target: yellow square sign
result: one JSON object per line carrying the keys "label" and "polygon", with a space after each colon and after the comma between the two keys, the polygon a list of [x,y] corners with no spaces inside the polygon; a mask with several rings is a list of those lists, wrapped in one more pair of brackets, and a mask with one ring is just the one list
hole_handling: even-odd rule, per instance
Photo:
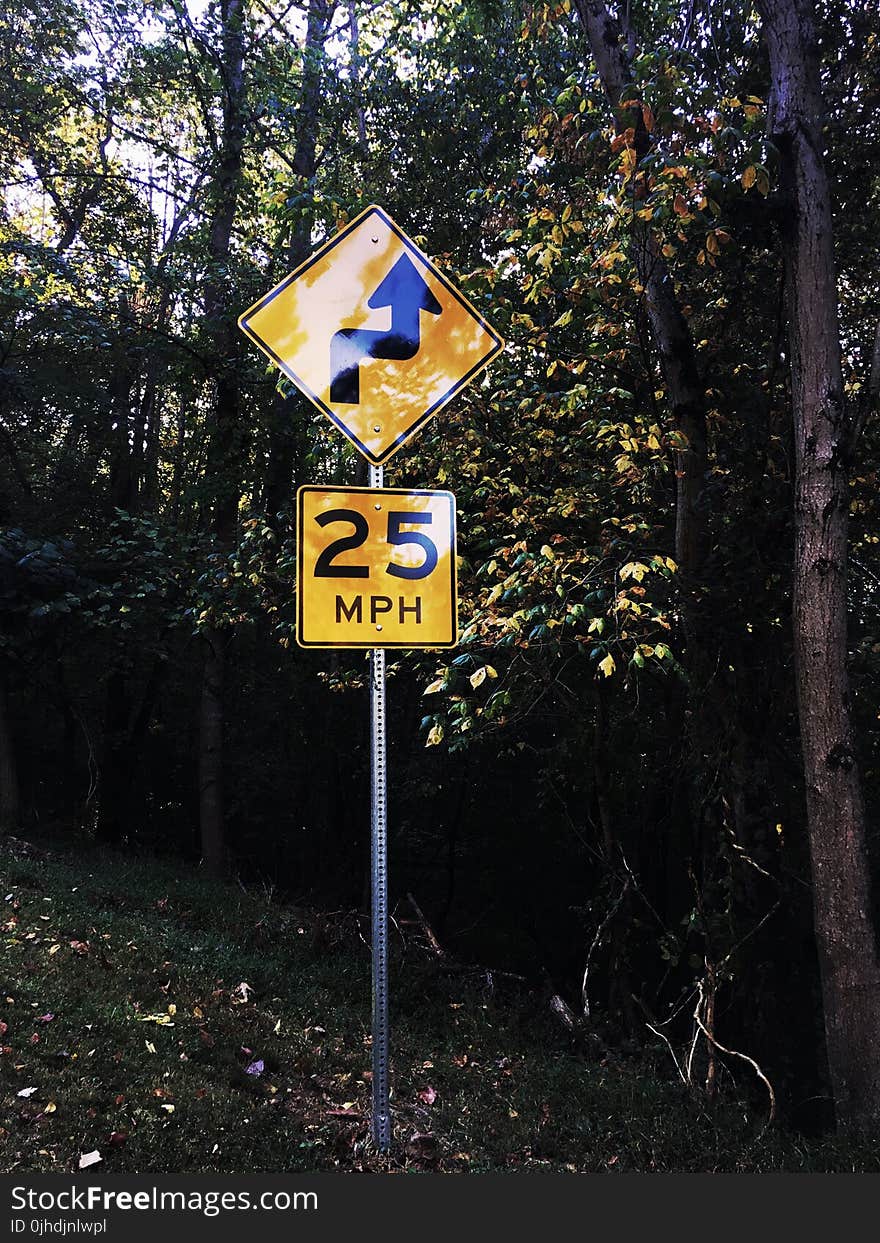
{"label": "yellow square sign", "polygon": [[434,648],[454,646],[457,640],[455,501],[451,492],[360,488],[330,489],[307,485],[297,491],[298,571],[297,643],[304,647],[335,648]]}
{"label": "yellow square sign", "polygon": [[238,319],[241,328],[374,465],[383,463],[502,350],[505,343],[450,280],[427,258],[381,208],[373,206],[364,211]]}

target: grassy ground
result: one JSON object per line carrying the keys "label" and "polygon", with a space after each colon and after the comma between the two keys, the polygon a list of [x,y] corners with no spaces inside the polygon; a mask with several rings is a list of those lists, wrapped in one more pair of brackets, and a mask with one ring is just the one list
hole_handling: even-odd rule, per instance
{"label": "grassy ground", "polygon": [[396,938],[392,969],[395,1150],[387,1159],[372,1153],[368,1137],[370,1043],[369,952],[355,917],[324,917],[269,901],[265,894],[208,882],[191,868],[94,852],[25,854],[20,848],[0,854],[0,1169],[48,1172],[75,1170],[83,1154],[99,1152],[101,1173],[303,1171],[331,1169],[655,1171],[870,1170],[880,1169],[880,1147],[851,1149],[832,1139],[807,1141],[776,1127],[761,1135],[762,1115],[732,1100],[709,1114],[669,1076],[664,1063],[577,1051],[537,996],[507,980],[490,989],[484,976],[445,970],[412,939]]}

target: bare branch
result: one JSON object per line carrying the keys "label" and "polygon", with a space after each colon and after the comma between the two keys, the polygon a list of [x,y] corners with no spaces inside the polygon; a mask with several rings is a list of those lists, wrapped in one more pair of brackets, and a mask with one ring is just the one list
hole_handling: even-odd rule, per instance
{"label": "bare branch", "polygon": [[774,1121],[776,1114],[776,1098],[772,1084],[756,1061],[748,1055],[725,1047],[708,1030],[702,1020],[700,1013],[705,1000],[702,981],[698,985],[699,996],[697,1006],[693,1015],[695,1022],[700,1030],[717,1050],[727,1055],[739,1058],[751,1065],[758,1077],[767,1089],[769,1100],[769,1113],[764,1129]]}

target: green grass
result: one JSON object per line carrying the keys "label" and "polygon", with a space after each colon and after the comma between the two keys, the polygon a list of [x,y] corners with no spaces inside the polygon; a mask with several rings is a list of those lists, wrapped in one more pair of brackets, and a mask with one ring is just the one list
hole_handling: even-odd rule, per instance
{"label": "green grass", "polygon": [[[2,950],[0,992],[0,1169],[42,1172],[74,1170],[82,1153],[101,1152],[101,1172],[273,1172],[335,1169],[659,1171],[871,1170],[880,1168],[880,1146],[850,1147],[831,1138],[810,1141],[775,1127],[763,1133],[761,1111],[729,1099],[709,1113],[671,1077],[663,1058],[589,1054],[574,1048],[536,993],[502,980],[490,991],[480,974],[446,970],[415,944],[395,935],[392,975],[395,1146],[390,1158],[376,1156],[369,1141],[370,957],[356,917],[327,917],[273,902],[264,894],[209,882],[193,868],[84,849],[80,851],[0,854]],[[247,1074],[247,1066],[262,1060],[263,1074]]]}

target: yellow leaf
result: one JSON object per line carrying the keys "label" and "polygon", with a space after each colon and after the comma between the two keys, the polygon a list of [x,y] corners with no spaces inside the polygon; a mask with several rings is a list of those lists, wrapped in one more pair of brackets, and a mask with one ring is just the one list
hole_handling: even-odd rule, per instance
{"label": "yellow leaf", "polygon": [[444,680],[442,677],[437,679],[428,686],[423,693],[425,695],[435,693],[443,689],[444,684]]}
{"label": "yellow leaf", "polygon": [[546,544],[541,547],[540,552],[541,556],[548,560],[552,561],[555,560],[555,555],[550,546]]}
{"label": "yellow leaf", "polygon": [[599,665],[599,668],[603,673],[606,678],[611,676],[616,667],[613,657],[609,653]]}
{"label": "yellow leaf", "polygon": [[57,1108],[56,1104],[50,1100],[44,1107],[43,1112],[46,1114],[50,1114],[55,1112]]}
{"label": "yellow leaf", "polygon": [[755,184],[757,176],[757,169],[753,164],[746,168],[741,177],[741,183],[744,189],[748,190]]}
{"label": "yellow leaf", "polygon": [[471,686],[475,689],[479,687],[486,678],[487,674],[485,665],[474,672],[470,677]]}
{"label": "yellow leaf", "polygon": [[430,731],[426,743],[426,747],[438,745],[442,741],[444,734],[443,725],[435,724]]}
{"label": "yellow leaf", "polygon": [[706,248],[709,253],[716,255],[720,253],[720,247],[717,239],[714,233],[707,234],[706,243]]}

